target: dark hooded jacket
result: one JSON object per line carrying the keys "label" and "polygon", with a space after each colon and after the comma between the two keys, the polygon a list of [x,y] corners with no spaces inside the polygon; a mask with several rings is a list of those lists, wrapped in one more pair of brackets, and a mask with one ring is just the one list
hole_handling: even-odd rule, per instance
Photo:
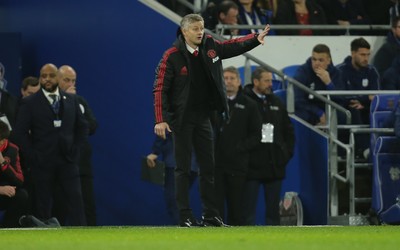
{"label": "dark hooded jacket", "polygon": [[[297,70],[293,78],[312,90],[344,90],[344,85],[341,73],[332,63],[328,66],[327,70],[329,73],[331,79],[331,83],[327,85],[324,84],[321,79],[317,76],[312,67],[311,57],[307,59],[306,63],[300,66]],[[298,88],[295,88],[295,101],[296,115],[308,122],[312,124],[317,124],[321,115],[325,112],[325,104],[313,96],[309,94]],[[340,100],[336,99],[334,100],[340,102]]]}
{"label": "dark hooded jacket", "polygon": [[[350,90],[348,91],[355,90],[359,91],[374,90],[380,90],[379,84],[380,78],[378,73],[375,67],[371,65],[358,69],[354,68],[352,64],[352,56],[347,56],[343,62],[337,66],[341,73],[345,90]],[[347,101],[343,104],[348,107],[350,100],[356,99],[365,106],[369,106],[370,102],[368,95],[361,95],[359,96],[346,96],[344,99]]]}
{"label": "dark hooded jacket", "polygon": [[372,63],[376,68],[377,69],[380,76],[382,76],[387,69],[391,66],[391,64],[396,56],[400,55],[400,39],[395,37],[392,31],[390,31],[387,36],[385,41],[380,48],[379,48],[374,57]]}
{"label": "dark hooded jacket", "polygon": [[385,71],[382,78],[381,89],[386,90],[400,90],[400,55],[393,60],[392,65],[390,68]]}
{"label": "dark hooded jacket", "polygon": [[248,175],[247,174],[249,180],[277,180],[285,178],[286,168],[287,164],[294,154],[295,136],[294,129],[285,107],[280,98],[272,94],[266,95],[265,101],[260,98],[254,93],[252,83],[245,86],[245,93],[257,103],[258,109],[261,115],[263,124],[270,123],[274,125],[273,136],[273,143],[262,143],[259,141],[255,149],[250,153],[250,157]]}
{"label": "dark hooded jacket", "polygon": [[250,153],[258,144],[261,139],[261,117],[258,110],[257,105],[253,100],[244,94],[242,89],[240,89],[235,99],[229,101],[230,115],[230,120],[226,121],[221,117],[217,117],[215,126],[216,130],[216,139],[215,154],[216,168],[222,169],[226,173],[236,175],[246,175],[248,170]]}

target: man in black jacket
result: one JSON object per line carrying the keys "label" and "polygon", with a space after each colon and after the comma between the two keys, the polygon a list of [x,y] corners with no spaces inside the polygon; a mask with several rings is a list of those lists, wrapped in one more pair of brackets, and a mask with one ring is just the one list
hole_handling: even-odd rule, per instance
{"label": "man in black jacket", "polygon": [[217,41],[208,36],[204,36],[204,20],[200,15],[190,14],[183,17],[180,27],[181,34],[172,47],[165,52],[157,68],[153,91],[154,95],[155,123],[154,131],[159,137],[166,138],[166,132],[173,132],[177,166],[175,172],[177,205],[180,212],[180,226],[189,227],[198,224],[194,218],[189,203],[189,179],[192,145],[193,145],[200,169],[200,192],[203,209],[203,225],[220,226],[224,225],[220,217],[215,204],[213,138],[210,120],[210,112],[214,110],[224,113],[227,119],[229,115],[227,100],[223,81],[221,60],[239,55],[265,42],[263,40],[269,30],[269,25],[259,34],[251,34],[247,36],[222,42]]}
{"label": "man in black jacket", "polygon": [[[80,149],[79,162],[79,170],[83,202],[87,224],[87,226],[96,226],[96,213],[94,191],[92,163],[91,156],[92,158],[92,148],[88,140],[85,140]],[[76,96],[81,110],[88,124],[89,131],[89,135],[93,135],[96,131],[98,124],[93,112],[88,103],[83,97],[77,94],[76,85],[77,73],[70,65],[64,65],[59,68],[58,77],[59,87],[61,90]],[[62,214],[55,214],[62,224],[64,220],[62,218],[63,208],[63,197],[62,196],[57,200],[61,206],[55,208],[60,209],[60,211],[54,211]]]}
{"label": "man in black jacket", "polygon": [[230,118],[229,122],[225,121],[221,116],[216,119],[216,148],[215,159],[216,163],[215,176],[215,184],[217,193],[219,213],[223,217],[226,201],[227,221],[229,225],[241,225],[242,205],[242,196],[248,168],[250,151],[256,146],[261,139],[261,117],[258,111],[257,104],[250,98],[244,94],[240,82],[240,76],[238,70],[234,67],[228,67],[224,69],[224,76],[230,113]]}
{"label": "man in black jacket", "polygon": [[280,225],[279,206],[282,181],[285,177],[285,169],[286,165],[293,155],[295,140],[294,129],[285,107],[279,98],[272,93],[272,73],[263,68],[259,67],[252,74],[252,84],[246,86],[245,92],[250,97],[257,102],[258,109],[262,117],[262,127],[261,138],[255,150],[251,152],[246,184],[245,185],[243,206],[244,204],[244,225],[255,225],[255,219],[256,207],[260,184],[264,189],[266,209],[266,225]]}
{"label": "man in black jacket", "polygon": [[86,221],[83,206],[78,164],[80,147],[87,138],[87,123],[82,113],[76,96],[67,93],[59,89],[57,76],[58,70],[54,64],[46,64],[41,68],[39,80],[42,89],[30,96],[22,99],[18,113],[15,131],[15,137],[27,163],[31,168],[32,180],[35,192],[35,201],[37,217],[42,220],[47,220],[52,217],[51,213],[53,205],[54,186],[56,182],[61,185],[66,203],[68,225],[75,226],[86,226]]}

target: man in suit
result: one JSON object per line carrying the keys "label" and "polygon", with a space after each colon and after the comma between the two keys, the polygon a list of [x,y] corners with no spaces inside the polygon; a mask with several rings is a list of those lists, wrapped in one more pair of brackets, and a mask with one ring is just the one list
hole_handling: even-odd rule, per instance
{"label": "man in suit", "polygon": [[17,119],[15,134],[18,144],[27,162],[31,166],[33,182],[36,194],[35,200],[37,215],[41,220],[46,220],[51,217],[54,189],[56,183],[61,185],[67,208],[67,225],[81,226],[87,224],[84,214],[78,164],[80,146],[87,139],[87,123],[80,109],[76,96],[63,92],[58,88],[57,67],[52,64],[46,64],[41,68],[39,80],[41,87],[40,91],[22,100]]}
{"label": "man in suit", "polygon": [[[90,144],[88,140],[85,140],[80,150],[79,166],[81,187],[85,213],[87,224],[89,226],[96,226],[96,214],[94,194],[93,185],[93,178],[91,158],[92,153],[92,149]],[[76,88],[76,83],[77,75],[75,70],[71,67],[67,65],[64,65],[59,68],[58,75],[58,79],[59,87],[61,90],[71,94],[76,95],[81,110],[88,124],[89,128],[89,135],[93,135],[97,128],[97,121],[93,113],[86,100],[81,96],[77,95]]]}

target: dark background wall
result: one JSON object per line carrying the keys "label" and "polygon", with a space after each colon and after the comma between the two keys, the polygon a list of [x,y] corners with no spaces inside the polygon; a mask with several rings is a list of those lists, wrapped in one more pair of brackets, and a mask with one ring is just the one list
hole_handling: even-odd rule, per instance
{"label": "dark background wall", "polygon": [[[125,1],[95,0],[78,1],[44,0],[39,1],[23,0],[1,0],[0,6],[0,62],[7,56],[6,77],[9,91],[19,96],[20,79],[30,75],[38,76],[41,66],[47,63],[53,63],[59,66],[67,64],[75,68],[78,74],[77,85],[78,93],[87,99],[99,122],[97,133],[90,138],[93,148],[93,162],[98,221],[98,225],[162,225],[170,223],[166,211],[161,187],[140,181],[140,165],[141,157],[149,154],[154,137],[153,132],[152,88],[154,77],[154,71],[164,51],[170,47],[175,38],[177,26],[137,1],[133,0]],[[289,164],[283,191],[297,191],[307,201],[305,215],[305,224],[326,224],[327,204],[326,168],[321,167],[321,163],[326,164],[326,139],[321,139],[319,135],[311,135],[300,133],[304,138],[297,138],[297,142],[310,141],[307,145],[297,144],[295,156]],[[192,201],[195,215],[200,216],[200,208],[197,187],[192,192]],[[257,224],[264,224],[263,201],[260,197],[257,213]],[[5,43],[5,36],[14,38],[16,42]],[[312,154],[321,156],[311,161],[306,158]],[[302,129],[301,124],[295,123],[296,131]],[[316,136],[315,143],[309,137]],[[310,220],[311,216],[319,220]],[[298,154],[300,147],[303,154]],[[300,155],[307,159],[299,159]],[[15,54],[15,59],[9,53]],[[315,153],[316,148],[321,152]],[[315,204],[314,200],[320,201]]]}
{"label": "dark background wall", "polygon": [[[95,0],[78,1],[44,0],[39,1],[21,0],[1,0],[0,5],[0,32],[16,32],[21,34],[21,78],[31,75],[37,76],[41,66],[46,63],[53,63],[59,66],[66,64],[73,66],[76,70],[78,75],[77,83],[78,93],[85,97],[94,111],[99,123],[98,131],[91,139],[94,154],[93,159],[98,220],[99,225],[132,225],[168,223],[161,187],[145,183],[140,180],[140,157],[149,154],[153,137],[152,87],[154,76],[154,70],[164,50],[172,44],[177,26],[154,12],[144,5],[135,0],[125,1]],[[19,96],[20,81],[11,82],[8,78],[9,90]],[[14,75],[17,70],[9,66],[5,74]]]}

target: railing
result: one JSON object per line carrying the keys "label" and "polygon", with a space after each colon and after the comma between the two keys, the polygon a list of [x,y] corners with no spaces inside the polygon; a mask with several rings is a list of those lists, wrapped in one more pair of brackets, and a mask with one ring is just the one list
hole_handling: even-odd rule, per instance
{"label": "railing", "polygon": [[204,11],[206,9],[207,5],[203,5],[202,1],[201,0],[197,0],[200,1],[199,5],[200,5],[199,7],[194,4],[191,3],[186,0],[175,0],[180,3],[184,6],[190,9],[195,13],[200,13]]}
{"label": "railing", "polygon": [[[359,133],[393,133],[393,128],[372,128],[368,127],[364,128],[358,125],[349,126],[347,125],[339,125],[333,130],[337,132],[337,128],[348,129],[350,132],[348,145],[344,144],[339,141],[336,141],[337,136],[331,136],[332,144],[330,148],[330,176],[339,181],[349,184],[349,213],[351,216],[355,215],[355,206],[357,201],[367,200],[364,198],[355,198],[355,191],[355,138],[354,134]],[[334,90],[330,91],[317,91],[319,94],[327,96],[328,100],[332,96],[354,96],[367,95],[390,94],[400,94],[400,91],[386,90],[376,91],[370,90],[363,91],[341,90]],[[343,147],[346,151],[346,171],[345,176],[340,175],[338,172],[336,156],[337,156],[337,150],[336,145]],[[330,206],[331,216],[338,216],[338,192],[336,188],[336,182],[332,180],[330,194]]]}
{"label": "railing", "polygon": [[[352,30],[375,31],[389,31],[391,27],[390,25],[345,25],[347,26],[339,25],[292,25],[272,24],[270,29],[279,30],[302,30],[306,29],[317,30],[344,30],[346,35],[349,35]],[[217,24],[216,27],[216,33],[220,34],[224,34],[224,30],[239,29],[237,30],[250,29],[264,29],[266,25],[237,25]]]}

